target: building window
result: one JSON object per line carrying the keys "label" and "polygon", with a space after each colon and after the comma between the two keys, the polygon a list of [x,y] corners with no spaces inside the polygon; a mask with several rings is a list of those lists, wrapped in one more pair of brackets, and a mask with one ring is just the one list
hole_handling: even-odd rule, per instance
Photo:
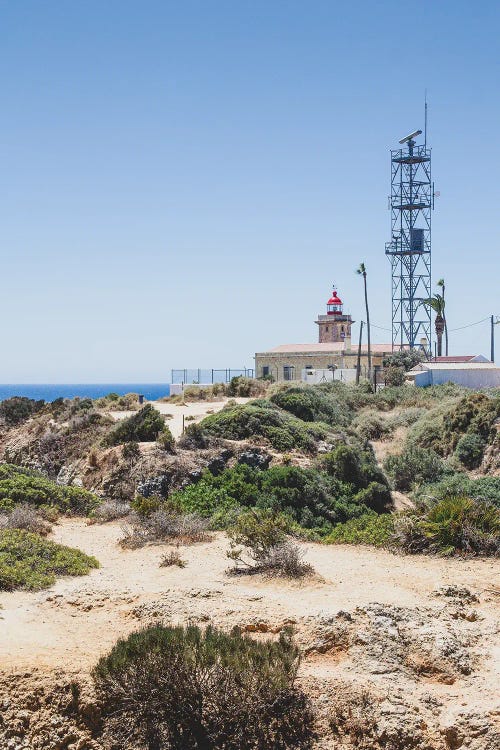
{"label": "building window", "polygon": [[326,332],[330,331],[329,330],[329,328],[327,325],[326,327]]}
{"label": "building window", "polygon": [[270,373],[270,367],[266,365],[262,367],[262,377],[268,377]]}
{"label": "building window", "polygon": [[283,377],[285,381],[289,381],[294,379],[294,368],[293,366],[285,365],[283,368]]}

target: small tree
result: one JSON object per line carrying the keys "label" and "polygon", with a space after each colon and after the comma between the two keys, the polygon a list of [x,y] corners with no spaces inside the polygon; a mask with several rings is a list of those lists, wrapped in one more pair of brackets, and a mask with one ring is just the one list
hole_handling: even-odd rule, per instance
{"label": "small tree", "polygon": [[[446,316],[443,311],[444,324],[445,340],[445,351],[447,357],[449,350],[448,343],[448,332]],[[445,304],[445,283],[444,279],[439,279],[436,285],[442,289],[443,308]]]}

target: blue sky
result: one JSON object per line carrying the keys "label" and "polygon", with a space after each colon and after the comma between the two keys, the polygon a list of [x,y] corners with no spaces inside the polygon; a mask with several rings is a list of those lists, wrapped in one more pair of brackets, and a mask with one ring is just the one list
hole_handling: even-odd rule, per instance
{"label": "blue sky", "polygon": [[[390,325],[390,269],[383,247],[391,232],[387,207],[390,174],[389,151],[405,133],[423,126],[424,89],[429,99],[429,144],[433,149],[433,176],[440,195],[433,217],[433,277],[446,277],[450,330],[499,312],[499,160],[500,3],[494,2],[328,2],[155,0],[0,2],[0,165],[1,341],[0,382],[168,381],[171,367],[239,367],[252,364],[253,353],[281,343],[316,341],[315,315],[323,310],[333,280],[356,321],[364,317],[361,279],[353,273],[360,261],[366,262],[373,322],[383,327]],[[489,353],[489,326],[485,323],[450,335],[452,353]],[[374,341],[388,341],[391,334],[375,328]]]}

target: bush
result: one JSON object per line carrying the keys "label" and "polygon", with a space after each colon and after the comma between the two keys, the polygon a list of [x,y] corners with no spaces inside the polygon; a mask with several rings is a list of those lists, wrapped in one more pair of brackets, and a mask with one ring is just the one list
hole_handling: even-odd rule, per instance
{"label": "bush", "polygon": [[125,460],[134,460],[138,459],[141,455],[139,444],[135,441],[128,441],[130,442],[125,442],[122,448],[122,455]]}
{"label": "bush", "polygon": [[15,426],[25,421],[34,414],[41,410],[45,405],[44,400],[35,400],[24,397],[13,397],[0,402],[0,418],[9,426]]}
{"label": "bush", "polygon": [[108,500],[103,502],[100,506],[98,506],[94,513],[94,518],[101,522],[107,522],[125,517],[131,513],[131,506],[126,502],[122,502],[114,500]]}
{"label": "bush", "polygon": [[405,381],[405,376],[406,372],[404,367],[399,366],[391,365],[385,367],[383,372],[384,376],[384,382],[386,386],[402,386]]}
{"label": "bush", "polygon": [[138,394],[134,393],[130,393],[120,396],[115,393],[111,393],[95,400],[95,406],[100,409],[106,409],[110,411],[125,411],[138,410],[140,406]]}
{"label": "bush", "polygon": [[295,386],[280,390],[271,396],[270,401],[305,422],[323,421],[329,425],[342,426],[349,424],[351,417],[351,413],[346,403],[335,398],[333,394],[321,390],[314,386]]}
{"label": "bush", "polygon": [[186,561],[181,558],[178,549],[171,551],[163,556],[160,562],[159,567],[167,567],[176,566],[180,568],[185,568],[187,564]]}
{"label": "bush", "polygon": [[444,457],[454,452],[460,439],[465,435],[476,435],[483,439],[485,445],[493,441],[496,434],[495,422],[500,416],[500,397],[474,392],[441,404],[416,423],[409,434],[409,441],[421,447],[431,448],[440,455]]}
{"label": "bush", "polygon": [[408,553],[433,552],[448,555],[458,553],[478,554],[499,556],[500,552],[500,510],[491,504],[466,497],[450,496],[427,508],[401,516],[395,523],[395,543]]}
{"label": "bush", "polygon": [[177,539],[185,543],[203,542],[208,539],[206,521],[196,514],[187,514],[179,513],[169,505],[165,504],[147,516],[137,516],[132,518],[129,526],[123,528],[124,536],[120,542],[121,547],[136,548],[151,543],[162,542]]}
{"label": "bush", "polygon": [[185,512],[195,512],[211,520],[211,528],[224,528],[239,507],[268,509],[285,515],[304,529],[314,529],[319,535],[329,533],[335,524],[366,513],[370,509],[379,512],[384,512],[391,499],[387,482],[378,468],[370,451],[360,452],[353,448],[348,451],[356,469],[350,472],[348,466],[337,474],[338,465],[335,458],[343,452],[327,454],[320,464],[321,470],[290,465],[280,465],[262,470],[242,464],[224,470],[216,477],[206,470],[200,481],[170,495],[171,502]]}
{"label": "bush", "polygon": [[388,419],[384,419],[378,412],[370,411],[359,415],[353,421],[352,426],[363,440],[380,440],[390,435],[394,428],[393,424]]}
{"label": "bush", "polygon": [[44,539],[37,534],[17,529],[0,530],[0,590],[11,590],[21,588],[29,590],[41,589],[51,585],[56,581],[56,576],[67,575],[85,575],[93,568],[99,567],[99,563],[95,558],[87,556],[79,550],[57,544]]}
{"label": "bush", "polygon": [[253,509],[242,513],[237,518],[233,526],[228,529],[228,535],[230,539],[230,549],[227,554],[230,559],[234,561],[234,567],[230,572],[244,572],[249,573],[262,572],[271,575],[278,575],[290,577],[300,577],[311,572],[313,567],[303,562],[303,553],[297,545],[292,543],[287,537],[287,533],[290,529],[289,521],[281,515],[268,510]]}
{"label": "bush", "polygon": [[465,434],[458,441],[455,451],[455,455],[462,464],[469,469],[473,469],[478,467],[482,461],[484,450],[486,446],[485,440],[477,434]]}
{"label": "bush", "polygon": [[110,432],[105,441],[109,445],[116,445],[132,441],[143,442],[151,442],[157,439],[159,433],[163,431],[165,427],[164,418],[151,404],[148,404],[136,413],[129,417],[120,421]]}
{"label": "bush", "polygon": [[365,544],[379,547],[388,545],[394,530],[394,518],[392,514],[388,514],[378,515],[374,513],[369,513],[341,524],[336,525],[333,530],[324,540],[326,543],[339,544]]}
{"label": "bush", "polygon": [[300,654],[287,635],[282,635],[278,641],[257,642],[235,630],[228,634],[210,626],[204,631],[195,626],[177,627],[154,625],[132,634],[125,640],[120,640],[108,655],[100,659],[92,674],[105,721],[104,736],[111,738],[114,745],[129,750],[139,745],[150,750],[215,750],[220,747],[226,750],[279,750],[310,747],[313,739],[313,719],[308,698],[294,686]]}
{"label": "bush", "polygon": [[16,506],[9,512],[0,513],[0,530],[5,529],[20,529],[45,536],[50,532],[51,528],[50,524],[43,517],[32,505],[26,504],[21,504]]}
{"label": "bush", "polygon": [[478,500],[482,500],[493,504],[500,508],[500,477],[482,477],[475,479],[471,479],[465,474],[455,474],[443,478],[438,482],[422,486],[416,494],[417,499],[435,503],[451,495],[457,495],[466,496]]}
{"label": "bush", "polygon": [[[353,446],[341,443],[331,452],[323,457],[320,464],[328,474],[341,482],[351,485],[352,490],[356,494],[357,502],[367,503],[367,507],[378,513],[384,512],[391,503],[391,497],[386,478],[378,466],[372,448],[360,449]],[[359,493],[363,490],[368,490],[361,497]]]}
{"label": "bush", "polygon": [[46,506],[52,507],[64,512],[79,515],[88,515],[99,505],[100,499],[95,495],[79,487],[59,485],[35,472],[9,464],[0,464],[0,509],[11,510],[18,504],[27,503],[39,508]]}
{"label": "bush", "polygon": [[384,463],[384,467],[388,474],[392,477],[394,486],[396,490],[400,490],[404,492],[409,490],[415,485],[436,481],[444,475],[446,470],[445,466],[440,458],[433,450],[421,448],[410,445],[400,454],[388,456]]}
{"label": "bush", "polygon": [[394,367],[402,368],[404,372],[409,371],[426,358],[423,353],[415,349],[411,349],[409,350],[402,350],[389,355],[383,359],[383,368]]}
{"label": "bush", "polygon": [[165,425],[162,430],[159,434],[157,438],[157,443],[159,447],[166,451],[170,453],[174,452],[175,445],[175,441],[173,436],[168,426]]}
{"label": "bush", "polygon": [[268,383],[260,379],[255,379],[242,376],[232,378],[226,389],[227,395],[230,397],[253,397],[253,398],[264,395],[268,389]]}
{"label": "bush", "polygon": [[[206,417],[198,424],[198,434],[202,434],[205,439],[211,436],[234,440],[241,440],[258,437],[265,439],[277,450],[285,452],[298,448],[308,452],[314,452],[318,441],[327,437],[329,431],[327,425],[315,424],[307,424],[267,401],[257,400],[247,404],[228,404],[224,409],[217,413]],[[192,437],[193,424],[186,431],[186,437]],[[180,444],[185,445],[184,438]],[[196,447],[202,447],[199,443]]]}

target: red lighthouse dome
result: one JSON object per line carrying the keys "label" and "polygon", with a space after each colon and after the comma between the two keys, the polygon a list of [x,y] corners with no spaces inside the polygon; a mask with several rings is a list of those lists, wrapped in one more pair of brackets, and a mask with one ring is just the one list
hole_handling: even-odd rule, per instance
{"label": "red lighthouse dome", "polygon": [[334,289],[330,298],[327,303],[327,315],[342,315],[343,308],[343,304],[341,299],[337,295],[336,289]]}

